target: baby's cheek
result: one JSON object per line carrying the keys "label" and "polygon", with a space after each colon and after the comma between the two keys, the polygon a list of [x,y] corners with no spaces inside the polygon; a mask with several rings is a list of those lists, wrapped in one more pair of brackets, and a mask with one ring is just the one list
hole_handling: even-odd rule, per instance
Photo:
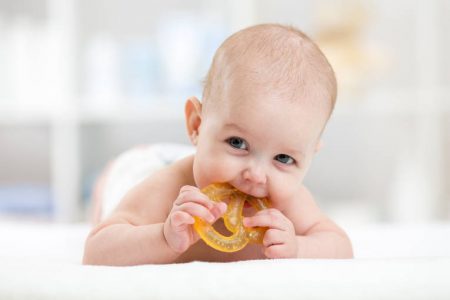
{"label": "baby's cheek", "polygon": [[206,184],[212,183],[223,182],[228,182],[232,180],[236,175],[239,171],[239,167],[238,163],[229,158],[225,156],[220,156],[218,155],[210,159],[205,160],[201,170],[202,175],[203,179]]}
{"label": "baby's cheek", "polygon": [[289,201],[288,199],[293,199],[300,189],[302,184],[302,181],[287,177],[282,178],[277,178],[272,180],[270,187],[271,188],[270,195],[275,199],[277,199],[282,202]]}

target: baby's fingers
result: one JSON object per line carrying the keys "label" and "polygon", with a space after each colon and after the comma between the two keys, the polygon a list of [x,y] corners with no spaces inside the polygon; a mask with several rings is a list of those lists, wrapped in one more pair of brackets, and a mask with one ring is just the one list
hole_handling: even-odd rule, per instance
{"label": "baby's fingers", "polygon": [[189,202],[193,202],[203,206],[210,210],[214,207],[214,202],[210,200],[207,196],[200,192],[198,188],[190,186],[183,186],[180,191],[178,198],[175,200],[174,205],[178,205],[179,206],[185,203]]}
{"label": "baby's fingers", "polygon": [[178,230],[182,230],[184,229],[184,225],[189,224],[193,224],[195,221],[193,217],[187,213],[183,211],[176,211],[171,215],[171,219],[170,220],[172,225],[175,230],[180,229]]}
{"label": "baby's fingers", "polygon": [[281,244],[285,243],[288,238],[288,234],[286,231],[282,231],[277,229],[269,229],[265,232],[264,237],[262,242],[265,247],[269,247],[269,246]]}
{"label": "baby's fingers", "polygon": [[186,203],[184,203],[179,206],[179,210],[180,210],[189,214],[189,215],[199,217],[206,221],[210,223],[213,223],[216,219],[216,218],[212,212],[203,206],[196,203],[190,202]]}
{"label": "baby's fingers", "polygon": [[227,204],[223,202],[218,202],[220,203],[215,203],[212,209],[210,210],[214,217],[214,221],[215,221],[225,213],[227,209]]}
{"label": "baby's fingers", "polygon": [[278,245],[273,245],[264,249],[263,251],[265,256],[268,258],[273,258],[271,259],[280,258],[291,258],[293,257],[289,250],[285,245],[281,244],[276,244]]}
{"label": "baby's fingers", "polygon": [[258,226],[263,227],[268,227],[281,230],[287,231],[291,229],[292,225],[288,219],[277,209],[267,209],[258,212],[258,213],[251,217],[246,217],[243,221],[245,226],[250,227],[254,227]]}

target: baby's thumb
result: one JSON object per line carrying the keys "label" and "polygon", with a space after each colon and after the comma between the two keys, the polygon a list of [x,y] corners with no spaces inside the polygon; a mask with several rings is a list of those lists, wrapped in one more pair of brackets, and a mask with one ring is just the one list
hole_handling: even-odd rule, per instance
{"label": "baby's thumb", "polygon": [[194,222],[194,218],[188,214],[184,212],[179,211],[174,213],[173,213],[170,220],[172,226],[175,231],[179,231],[184,230],[187,224],[193,224]]}
{"label": "baby's thumb", "polygon": [[227,204],[223,202],[219,202],[218,204],[217,202],[211,210],[212,215],[213,213],[214,218],[214,222],[216,221],[226,212],[227,208]]}

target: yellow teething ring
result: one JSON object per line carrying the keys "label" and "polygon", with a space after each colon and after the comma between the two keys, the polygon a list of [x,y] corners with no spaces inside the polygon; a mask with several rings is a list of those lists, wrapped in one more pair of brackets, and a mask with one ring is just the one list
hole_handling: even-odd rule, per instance
{"label": "yellow teething ring", "polygon": [[209,185],[201,190],[205,194],[213,201],[220,202],[224,200],[228,200],[227,210],[223,216],[225,227],[234,234],[230,236],[225,236],[216,231],[211,224],[198,217],[195,218],[194,228],[205,243],[217,250],[224,252],[234,252],[242,249],[249,243],[261,243],[265,232],[268,228],[248,228],[244,227],[242,213],[245,201],[247,201],[257,210],[265,209],[269,207],[269,201],[265,198],[256,198],[241,192],[232,186],[226,183],[218,183]]}

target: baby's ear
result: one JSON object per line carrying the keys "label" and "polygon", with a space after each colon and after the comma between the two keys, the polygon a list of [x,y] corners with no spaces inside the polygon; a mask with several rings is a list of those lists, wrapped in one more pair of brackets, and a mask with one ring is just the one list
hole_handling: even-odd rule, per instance
{"label": "baby's ear", "polygon": [[323,145],[323,141],[320,139],[319,139],[316,145],[315,149],[315,153],[317,153],[322,149]]}
{"label": "baby's ear", "polygon": [[197,144],[197,139],[198,137],[201,120],[202,105],[199,100],[195,97],[191,97],[187,99],[185,106],[185,120],[189,138],[192,144],[195,145]]}

